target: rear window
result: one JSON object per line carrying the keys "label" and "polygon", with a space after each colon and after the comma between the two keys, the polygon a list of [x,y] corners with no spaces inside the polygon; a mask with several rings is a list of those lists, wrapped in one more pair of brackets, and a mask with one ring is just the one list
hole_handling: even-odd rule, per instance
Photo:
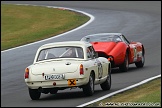
{"label": "rear window", "polygon": [[82,47],[75,47],[71,46],[68,46],[64,47],[55,47],[41,50],[39,53],[37,60],[38,61],[46,60],[51,59],[66,58],[79,58],[83,59],[84,58],[83,49]]}

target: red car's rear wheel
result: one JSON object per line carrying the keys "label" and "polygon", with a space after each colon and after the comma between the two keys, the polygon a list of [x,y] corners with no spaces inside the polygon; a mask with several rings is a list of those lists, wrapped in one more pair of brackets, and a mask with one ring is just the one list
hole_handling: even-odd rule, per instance
{"label": "red car's rear wheel", "polygon": [[125,58],[123,64],[119,66],[120,71],[123,72],[127,72],[129,67],[128,55],[128,51],[125,56]]}
{"label": "red car's rear wheel", "polygon": [[144,51],[142,51],[142,56],[141,61],[135,63],[136,67],[139,68],[143,67],[144,65],[145,59],[144,55]]}

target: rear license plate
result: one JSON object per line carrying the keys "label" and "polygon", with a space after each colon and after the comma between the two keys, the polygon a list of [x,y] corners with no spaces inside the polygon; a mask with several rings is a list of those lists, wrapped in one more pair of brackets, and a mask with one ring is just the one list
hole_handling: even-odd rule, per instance
{"label": "rear license plate", "polygon": [[45,80],[59,80],[64,79],[64,74],[56,74],[54,75],[46,75],[44,76]]}

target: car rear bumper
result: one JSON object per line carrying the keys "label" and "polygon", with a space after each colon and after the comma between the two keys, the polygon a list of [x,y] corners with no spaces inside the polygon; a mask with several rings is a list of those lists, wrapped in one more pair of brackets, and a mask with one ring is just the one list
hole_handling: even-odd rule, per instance
{"label": "car rear bumper", "polygon": [[72,79],[58,80],[43,81],[36,81],[30,82],[26,82],[27,86],[32,89],[38,89],[39,87],[44,88],[54,88],[57,87],[55,88],[60,87],[67,87],[65,88],[77,87],[87,84],[89,80],[89,78],[75,78],[77,79],[74,78]]}

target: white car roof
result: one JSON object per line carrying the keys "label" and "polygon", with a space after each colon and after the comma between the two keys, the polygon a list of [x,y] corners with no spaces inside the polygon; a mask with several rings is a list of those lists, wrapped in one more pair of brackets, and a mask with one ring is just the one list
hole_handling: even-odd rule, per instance
{"label": "white car roof", "polygon": [[99,35],[119,35],[119,36],[123,34],[121,33],[99,33],[95,34],[86,35],[89,36],[94,35],[92,36]]}
{"label": "white car roof", "polygon": [[50,43],[42,45],[39,49],[41,49],[53,47],[66,46],[78,46],[85,47],[92,46],[92,44],[88,42],[80,41],[65,41],[61,42],[58,42]]}

